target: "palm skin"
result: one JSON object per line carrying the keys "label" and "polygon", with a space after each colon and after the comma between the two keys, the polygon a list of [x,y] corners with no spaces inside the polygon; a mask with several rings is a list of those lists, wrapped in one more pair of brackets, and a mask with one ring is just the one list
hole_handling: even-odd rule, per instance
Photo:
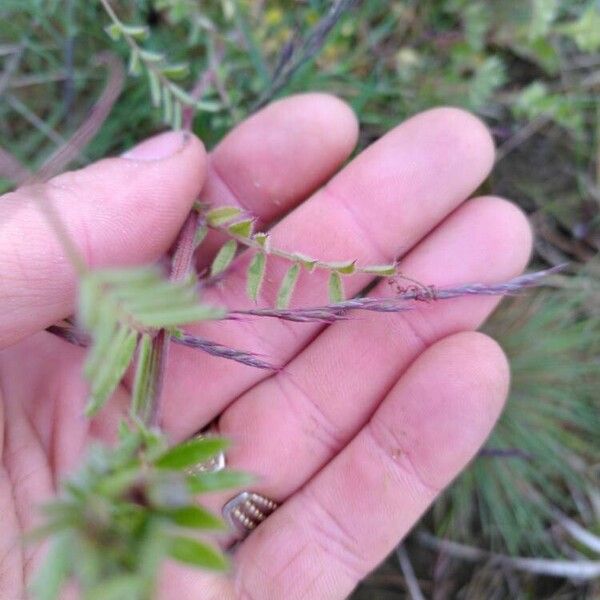
{"label": "palm skin", "polygon": [[[169,565],[161,576],[162,598],[343,598],[396,545],[432,501],[475,454],[494,424],[507,394],[508,370],[502,353],[493,341],[474,331],[496,306],[493,298],[472,298],[432,304],[406,314],[365,316],[325,328],[317,324],[290,325],[276,321],[211,323],[189,327],[193,332],[230,346],[260,353],[286,368],[274,375],[177,347],[171,349],[161,423],[174,442],[190,436],[217,417],[217,430],[234,441],[227,457],[229,466],[258,474],[256,490],[284,503],[236,550],[233,572],[220,577]],[[382,138],[336,174],[357,142],[357,122],[346,104],[324,94],[305,94],[274,103],[239,126],[207,157],[198,139],[169,133],[150,140],[123,156],[54,178],[45,188],[89,266],[141,264],[159,259],[169,248],[196,197],[213,204],[240,204],[271,229],[274,244],[327,260],[355,258],[362,264],[382,264],[400,256],[403,272],[426,283],[443,285],[469,281],[496,281],[516,275],[526,265],[532,240],[525,217],[506,200],[488,197],[466,200],[486,177],[494,160],[490,136],[476,118],[456,109],[438,109],[413,117]],[[21,548],[20,537],[38,521],[37,506],[55,493],[58,480],[76,466],[91,439],[113,440],[117,423],[127,406],[128,380],[123,383],[106,409],[90,423],[81,415],[87,389],[80,373],[84,352],[42,330],[73,312],[76,284],[73,270],[34,202],[37,191],[23,187],[0,202],[3,293],[0,297],[0,386],[3,425],[0,559],[0,598],[26,598],[26,587],[44,552],[35,547]],[[237,309],[246,305],[243,277],[248,258],[242,254],[224,281],[207,291],[205,298]],[[293,304],[299,306],[322,304],[326,288],[320,274],[302,276]],[[271,304],[285,265],[273,264],[260,303]],[[356,275],[346,285],[346,294],[356,293],[369,281]],[[199,265],[205,265],[220,240],[209,239]],[[217,510],[229,496],[216,494],[207,502]],[[381,296],[392,291],[382,282],[371,293]]]}

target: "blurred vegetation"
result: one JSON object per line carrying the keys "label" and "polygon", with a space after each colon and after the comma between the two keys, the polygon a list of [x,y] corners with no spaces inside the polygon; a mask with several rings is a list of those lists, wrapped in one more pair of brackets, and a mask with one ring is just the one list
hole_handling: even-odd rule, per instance
{"label": "blurred vegetation", "polygon": [[[486,328],[501,341],[511,360],[515,380],[507,410],[484,451],[424,519],[422,528],[442,538],[509,555],[581,561],[599,556],[564,524],[567,516],[591,534],[600,534],[600,337],[600,269],[595,259],[600,243],[600,4],[590,0],[372,0],[359,2],[340,19],[326,40],[329,3],[323,0],[225,0],[206,2],[187,0],[140,0],[111,3],[123,23],[148,25],[151,32],[143,47],[166,56],[171,64],[188,63],[189,75],[177,84],[190,90],[203,74],[210,74],[201,99],[217,111],[199,111],[192,126],[210,148],[235,124],[281,88],[280,94],[319,89],[337,94],[352,104],[362,123],[360,147],[368,145],[403,118],[436,104],[453,104],[472,110],[486,120],[498,144],[497,166],[483,190],[513,198],[529,215],[537,235],[535,260],[540,266],[570,262],[569,273],[552,279],[552,289],[504,304]],[[36,168],[79,126],[102,89],[105,75],[92,59],[107,48],[129,60],[128,45],[110,39],[103,30],[110,22],[99,2],[68,0],[3,0],[0,6],[0,145],[28,168]],[[600,596],[599,584],[533,575],[482,558],[475,569],[441,548],[426,548],[415,534],[406,544],[424,594],[432,598],[592,598]],[[83,163],[122,150],[162,127],[162,112],[152,106],[148,78],[142,74],[129,77],[123,94],[94,141],[83,151]],[[357,598],[399,598],[407,592],[395,555],[355,592]],[[1,189],[10,189],[9,173],[4,172]]]}

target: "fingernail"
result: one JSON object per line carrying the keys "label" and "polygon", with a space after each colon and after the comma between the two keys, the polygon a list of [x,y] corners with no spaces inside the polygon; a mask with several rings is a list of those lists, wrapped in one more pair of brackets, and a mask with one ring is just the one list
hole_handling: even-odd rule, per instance
{"label": "fingernail", "polygon": [[170,157],[179,151],[185,146],[189,136],[186,132],[176,131],[178,132],[166,132],[155,136],[137,145],[120,156],[124,158],[143,161],[156,161],[165,159]]}

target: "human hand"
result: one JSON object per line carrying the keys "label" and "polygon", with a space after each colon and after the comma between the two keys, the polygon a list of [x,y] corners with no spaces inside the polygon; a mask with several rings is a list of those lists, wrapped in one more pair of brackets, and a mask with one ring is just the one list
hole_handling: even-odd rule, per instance
{"label": "human hand", "polygon": [[[170,565],[161,578],[162,598],[342,599],[398,543],[433,500],[475,454],[495,422],[506,396],[509,376],[505,357],[494,342],[475,331],[497,304],[493,297],[477,297],[434,303],[403,314],[366,314],[327,326],[276,321],[202,323],[189,331],[227,345],[262,354],[286,368],[274,375],[175,346],[171,350],[161,424],[174,441],[186,439],[217,417],[218,433],[233,440],[227,465],[258,475],[256,491],[283,503],[235,552],[233,573],[217,576]],[[476,119],[457,109],[439,109],[420,114],[394,129],[333,177],[356,143],[358,125],[346,105],[326,95],[306,94],[275,103],[236,128],[207,158],[199,140],[172,133],[148,140],[124,158],[109,159],[49,181],[45,187],[90,267],[141,264],[159,259],[167,251],[197,196],[212,204],[240,204],[267,226],[273,223],[272,238],[277,245],[327,260],[354,259],[363,264],[388,263],[400,255],[402,272],[427,284],[446,285],[471,281],[498,281],[514,276],[524,268],[530,252],[531,234],[523,214],[507,201],[490,197],[464,201],[486,177],[494,161],[490,136]],[[38,190],[23,188],[0,199],[0,278],[3,284],[0,306],[0,387],[3,440],[0,512],[2,516],[0,597],[20,599],[41,555],[35,547],[20,548],[20,536],[36,524],[36,507],[54,495],[57,481],[77,464],[91,438],[112,439],[118,420],[128,406],[128,381],[123,382],[105,410],[90,423],[82,415],[87,390],[80,374],[84,352],[42,330],[74,312],[75,272],[35,204]],[[222,282],[206,291],[205,299],[236,308],[246,305],[243,270],[248,258],[241,256]],[[325,285],[317,273],[301,277],[293,302],[300,307],[322,304]],[[284,266],[272,262],[261,301],[272,305]],[[369,282],[361,275],[347,280],[347,295],[355,294]],[[392,293],[383,281],[371,293],[379,296]],[[217,509],[229,496],[214,497],[209,501]],[[218,241],[209,239],[207,246],[214,252]]]}

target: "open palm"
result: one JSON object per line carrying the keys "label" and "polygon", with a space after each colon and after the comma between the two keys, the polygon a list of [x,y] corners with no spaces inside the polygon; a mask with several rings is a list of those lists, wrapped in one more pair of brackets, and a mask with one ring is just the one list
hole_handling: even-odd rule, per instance
{"label": "open palm", "polygon": [[[398,543],[432,501],[474,455],[495,423],[508,389],[508,370],[502,353],[493,341],[474,331],[493,310],[496,299],[480,297],[428,304],[411,312],[390,315],[368,314],[329,326],[268,320],[206,323],[189,328],[195,333],[229,346],[259,353],[285,368],[273,374],[180,347],[171,348],[161,425],[175,442],[190,436],[215,419],[219,433],[234,440],[227,465],[258,475],[256,490],[283,503],[236,551],[233,573],[217,577],[169,564],[160,580],[163,598],[342,599]],[[357,259],[360,264],[382,264],[400,257],[402,272],[425,283],[444,285],[469,281],[492,282],[514,276],[526,265],[531,245],[529,226],[520,211],[503,199],[482,197],[465,201],[485,179],[493,163],[493,145],[482,123],[460,110],[444,108],[421,113],[385,135],[336,174],[356,144],[358,124],[347,105],[323,94],[309,94],[278,101],[241,124],[207,157],[198,139],[174,132],[153,138],[126,154],[56,178],[45,186],[89,266],[143,264],[165,255],[196,197],[212,204],[239,204],[257,217],[278,246],[327,260]],[[90,423],[82,416],[87,389],[80,373],[84,351],[42,330],[74,312],[75,273],[35,204],[36,190],[23,188],[0,199],[0,400],[3,438],[0,489],[0,598],[25,598],[27,584],[42,555],[38,548],[21,546],[21,535],[37,523],[37,506],[55,493],[57,481],[76,466],[91,438],[113,439],[116,425],[127,406],[128,382],[124,382],[102,414]],[[248,256],[241,255],[223,281],[206,291],[205,298],[237,309],[246,306],[244,277]],[[327,286],[317,273],[301,275],[293,303],[301,307],[324,304]],[[285,265],[272,262],[259,302],[272,305]],[[363,275],[347,279],[347,295],[356,294],[370,282]],[[199,265],[208,263],[220,240],[209,239]],[[394,292],[382,281],[369,293],[382,296]],[[216,494],[208,501],[217,510],[229,497]]]}

